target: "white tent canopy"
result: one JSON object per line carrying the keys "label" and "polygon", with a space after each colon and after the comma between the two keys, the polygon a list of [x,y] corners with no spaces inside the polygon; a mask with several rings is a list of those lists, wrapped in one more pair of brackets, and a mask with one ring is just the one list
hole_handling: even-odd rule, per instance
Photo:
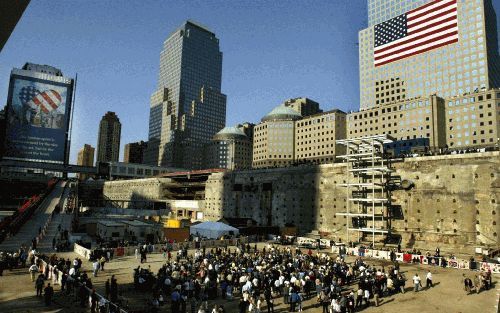
{"label": "white tent canopy", "polygon": [[220,222],[214,222],[208,221],[190,227],[190,234],[195,235],[203,236],[208,238],[215,239],[219,238],[225,235],[238,235],[240,231],[236,228]]}

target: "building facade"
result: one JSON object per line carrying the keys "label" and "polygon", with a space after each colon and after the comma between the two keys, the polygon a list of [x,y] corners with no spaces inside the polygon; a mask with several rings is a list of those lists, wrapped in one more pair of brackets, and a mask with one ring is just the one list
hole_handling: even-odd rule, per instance
{"label": "building facade", "polygon": [[[361,111],[379,105],[384,105],[411,98],[425,97],[435,94],[443,98],[448,98],[500,86],[500,78],[496,16],[491,0],[448,0],[437,3],[427,0],[404,1],[400,0],[368,0],[369,27],[359,32],[360,101]],[[436,32],[434,37],[453,33],[454,42],[437,46],[433,49],[399,58],[389,63],[376,66],[375,61],[376,32],[390,23],[397,22],[397,19],[406,19],[411,10],[434,10],[429,21],[417,21],[423,33]],[[417,40],[404,49],[414,49],[417,44],[426,45],[427,41],[422,43]],[[448,14],[442,24],[433,24],[435,19],[444,15]],[[441,6],[450,2],[451,10],[444,12]]]}
{"label": "building facade", "polygon": [[[95,148],[88,144],[85,144],[83,148],[79,150],[77,158],[77,165],[84,166],[93,166],[94,164],[94,160]],[[85,180],[88,176],[89,175],[83,174],[77,174],[78,178],[81,180]]]}
{"label": "building facade", "polygon": [[148,144],[147,142],[141,141],[140,142],[130,143],[125,145],[124,150],[124,163],[128,163],[143,164],[144,162],[144,153],[147,148]]}
{"label": "building facade", "polygon": [[319,107],[319,103],[305,97],[300,97],[302,98],[294,98],[286,100],[283,104],[284,106],[289,107],[295,110],[300,113],[303,117],[315,114],[322,112]]}
{"label": "building facade", "polygon": [[353,138],[383,134],[387,134],[398,140],[403,140],[421,138],[429,138],[431,148],[444,148],[446,145],[446,129],[445,100],[436,96],[432,96],[425,98],[420,98],[412,100],[401,101],[390,105],[380,106],[358,112],[354,112],[348,115],[347,132],[347,138]]}
{"label": "building facade", "polygon": [[202,26],[192,21],[186,21],[183,25],[173,32],[165,41],[160,56],[160,69],[157,89],[151,97],[149,131],[149,142],[146,154],[146,163],[192,169],[203,168],[203,150],[217,132],[224,127],[226,114],[226,96],[221,93],[222,59],[222,53],[219,48],[219,40],[214,33]]}
{"label": "building facade", "polygon": [[336,155],[341,155],[345,153],[345,148],[340,145],[336,145],[336,140],[346,138],[346,113],[339,110],[334,110],[305,117],[295,122],[295,158],[296,162],[301,163],[305,162],[312,163],[334,163]]}
{"label": "building facade", "polygon": [[225,127],[215,135],[212,141],[207,148],[207,168],[222,168],[231,170],[248,169],[252,167],[252,139],[239,127]]}
{"label": "building facade", "polygon": [[261,123],[255,126],[254,130],[253,147],[253,168],[274,167],[282,167],[294,164],[295,140],[295,121],[301,118],[300,113],[293,109],[282,104],[273,109],[272,111],[262,118]]}
{"label": "building facade", "polygon": [[103,117],[100,122],[98,138],[97,151],[97,162],[118,162],[119,156],[120,145],[121,131],[121,124],[115,112],[110,112],[108,111]]}
{"label": "building facade", "polygon": [[500,127],[500,89],[495,89],[484,91],[467,95],[446,99],[446,119],[445,128],[447,147],[462,149],[460,148],[499,147]]}
{"label": "building facade", "polygon": [[[400,237],[402,246],[410,244],[423,250],[433,249],[437,246],[451,250],[455,253],[460,250],[472,254],[475,247],[498,247],[500,230],[499,203],[500,192],[497,186],[500,164],[499,151],[491,152],[417,157],[394,163],[394,176],[414,182],[414,187],[410,190],[398,189],[391,192],[391,236]],[[259,224],[283,227],[294,224],[302,235],[317,229],[325,238],[346,242],[347,217],[340,213],[345,212],[347,199],[345,188],[341,186],[348,178],[349,172],[345,163],[319,165],[315,167],[305,166],[218,173],[212,174],[206,183],[204,210],[204,217],[209,220],[218,220],[224,217],[252,218]]]}
{"label": "building facade", "polygon": [[398,140],[425,138],[429,139],[430,148],[434,150],[441,148],[461,149],[489,147],[498,146],[500,130],[500,89],[492,89],[446,99],[434,95],[426,98],[411,99],[347,114],[347,138],[352,138],[383,134],[389,135]]}

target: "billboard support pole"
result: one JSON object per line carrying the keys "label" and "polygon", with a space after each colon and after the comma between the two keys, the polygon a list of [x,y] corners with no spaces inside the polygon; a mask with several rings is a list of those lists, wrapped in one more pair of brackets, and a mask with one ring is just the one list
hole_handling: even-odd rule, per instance
{"label": "billboard support pole", "polygon": [[[67,150],[66,154],[67,154],[65,162],[65,166],[69,165],[70,150],[72,133],[73,119],[75,107],[76,94],[77,78],[77,73],[75,73],[75,78],[73,88],[72,99],[70,117],[70,121],[68,139]],[[68,173],[64,171],[64,176],[67,178]]]}

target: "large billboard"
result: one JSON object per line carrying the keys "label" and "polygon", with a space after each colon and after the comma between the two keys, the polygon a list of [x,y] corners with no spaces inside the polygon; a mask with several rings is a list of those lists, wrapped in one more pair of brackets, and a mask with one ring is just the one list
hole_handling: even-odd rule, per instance
{"label": "large billboard", "polygon": [[67,140],[71,111],[71,105],[73,81],[62,77],[56,77],[55,81],[21,75],[11,74],[7,106],[7,116],[4,158],[18,160],[41,161],[63,163],[67,163]]}

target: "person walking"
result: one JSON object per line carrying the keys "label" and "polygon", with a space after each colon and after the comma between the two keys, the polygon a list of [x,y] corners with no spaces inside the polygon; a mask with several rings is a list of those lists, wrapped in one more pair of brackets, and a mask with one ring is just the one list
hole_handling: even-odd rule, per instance
{"label": "person walking", "polygon": [[426,276],[426,288],[434,287],[433,286],[432,277],[432,274],[430,270],[429,270]]}
{"label": "person walking", "polygon": [[33,282],[35,281],[36,273],[39,272],[39,269],[36,264],[32,264],[29,269],[30,274],[31,278],[32,283]]}
{"label": "person walking", "polygon": [[421,287],[421,280],[419,276],[418,277],[418,273],[417,272],[413,278],[414,288],[415,293],[416,292],[418,292],[420,287]]}

